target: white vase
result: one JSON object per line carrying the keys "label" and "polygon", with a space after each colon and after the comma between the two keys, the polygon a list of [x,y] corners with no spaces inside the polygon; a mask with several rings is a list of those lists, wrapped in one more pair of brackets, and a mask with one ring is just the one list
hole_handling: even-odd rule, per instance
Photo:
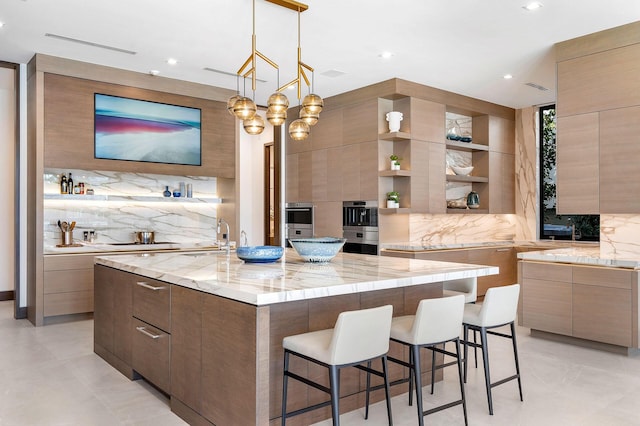
{"label": "white vase", "polygon": [[400,165],[399,163],[395,161],[391,161],[391,170],[400,170]]}
{"label": "white vase", "polygon": [[386,114],[386,120],[388,121],[389,129],[390,132],[398,132],[400,129],[400,123],[403,119],[403,113],[397,111],[393,111]]}
{"label": "white vase", "polygon": [[387,200],[387,208],[399,208],[399,203],[393,200]]}

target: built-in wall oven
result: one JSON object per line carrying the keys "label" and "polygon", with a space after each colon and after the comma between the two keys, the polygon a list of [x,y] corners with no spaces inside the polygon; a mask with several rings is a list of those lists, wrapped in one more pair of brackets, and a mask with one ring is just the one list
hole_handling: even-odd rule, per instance
{"label": "built-in wall oven", "polygon": [[285,203],[285,237],[287,240],[287,246],[289,246],[288,239],[291,238],[309,238],[314,236],[314,207],[312,203],[304,202],[297,202],[295,203]]}
{"label": "built-in wall oven", "polygon": [[378,205],[377,201],[343,201],[343,237],[347,239],[343,249],[344,252],[378,255],[379,232],[378,227]]}

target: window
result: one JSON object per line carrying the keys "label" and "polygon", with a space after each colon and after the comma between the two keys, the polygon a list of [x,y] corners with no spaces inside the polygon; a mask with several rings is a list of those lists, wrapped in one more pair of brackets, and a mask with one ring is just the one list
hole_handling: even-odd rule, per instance
{"label": "window", "polygon": [[585,241],[599,241],[599,215],[556,215],[556,114],[555,105],[540,107],[540,170],[540,185],[541,191],[540,204],[540,239],[547,239],[570,240],[574,235],[576,240]]}

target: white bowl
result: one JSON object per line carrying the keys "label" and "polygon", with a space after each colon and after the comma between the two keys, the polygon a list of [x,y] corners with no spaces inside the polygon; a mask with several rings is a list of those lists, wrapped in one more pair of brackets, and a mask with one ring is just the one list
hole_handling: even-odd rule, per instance
{"label": "white bowl", "polygon": [[473,166],[465,167],[451,166],[451,168],[454,172],[457,175],[461,175],[465,176],[470,174],[474,168]]}

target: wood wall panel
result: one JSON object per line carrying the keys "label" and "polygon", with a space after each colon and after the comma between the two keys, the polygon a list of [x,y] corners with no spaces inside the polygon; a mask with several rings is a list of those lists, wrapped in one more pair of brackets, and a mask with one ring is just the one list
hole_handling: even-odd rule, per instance
{"label": "wood wall panel", "polygon": [[[640,213],[640,199],[636,195],[640,189],[640,168],[637,161],[640,157],[640,147],[637,142],[640,131],[640,107],[633,107],[600,112],[600,154],[599,158],[600,176],[600,213]],[[640,71],[636,76],[636,80],[640,80]],[[640,84],[637,92],[640,97]],[[638,60],[640,64],[640,55]]]}
{"label": "wood wall panel", "polygon": [[317,124],[311,128],[312,140],[311,148],[314,150],[341,146],[343,142],[342,138],[343,120],[343,115],[342,110],[330,110],[328,111],[323,111]]}
{"label": "wood wall panel", "polygon": [[355,105],[345,107],[343,110],[343,123],[342,127],[343,135],[342,137],[343,145],[346,145],[374,140],[377,140],[378,135],[377,130],[378,105],[377,97]]}
{"label": "wood wall panel", "polygon": [[557,63],[558,92],[557,116],[561,117],[640,105],[640,50],[640,43],[606,51]]}
{"label": "wood wall panel", "polygon": [[327,155],[327,201],[337,201],[342,202],[343,198],[343,190],[342,157],[343,147],[338,147],[334,148],[329,148]]}
{"label": "wood wall panel", "polygon": [[593,113],[567,117],[557,118],[557,208],[559,214],[597,214],[600,208],[599,197],[599,173],[600,165],[599,158],[600,152],[599,143],[600,133],[598,118],[598,113]]}
{"label": "wood wall panel", "polygon": [[313,190],[312,185],[312,151],[307,151],[298,153],[298,197],[301,202],[309,202],[313,199],[312,194]]}
{"label": "wood wall panel", "polygon": [[314,230],[315,236],[319,237],[324,236],[342,237],[342,202],[330,201],[332,202],[315,202],[315,215]]}
{"label": "wood wall panel", "polygon": [[[44,77],[44,167],[121,171],[131,171],[134,167],[137,172],[161,174],[207,176],[235,178],[235,125],[234,118],[228,114],[225,103],[198,98],[66,76],[46,73]],[[192,166],[96,159],[94,157],[94,93],[99,93],[157,102],[200,108],[202,116],[202,166]]]}
{"label": "wood wall panel", "polygon": [[355,200],[360,200],[360,149],[359,144],[350,144],[342,147],[342,155],[341,159],[342,171],[342,193],[344,201]]}
{"label": "wood wall panel", "polygon": [[296,202],[300,201],[299,193],[298,188],[299,188],[298,177],[298,166],[299,154],[295,153],[296,154],[286,154],[286,172],[287,176],[286,183],[286,195],[285,193],[286,202]]}
{"label": "wood wall panel", "polygon": [[326,201],[328,197],[328,183],[327,185],[328,175],[327,171],[328,167],[328,149],[311,150],[311,185],[312,189],[310,201],[317,202]]}
{"label": "wood wall panel", "polygon": [[515,121],[497,117],[489,117],[489,142],[490,150],[508,154],[515,155]]}
{"label": "wood wall panel", "polygon": [[377,200],[378,180],[378,144],[377,140],[372,141],[359,144],[359,152],[360,172],[359,176],[360,182],[360,194],[359,199],[364,200]]}
{"label": "wood wall panel", "polygon": [[410,98],[411,102],[411,125],[410,132],[413,139],[440,143],[444,143],[445,133],[445,105],[438,103],[416,98]]}

